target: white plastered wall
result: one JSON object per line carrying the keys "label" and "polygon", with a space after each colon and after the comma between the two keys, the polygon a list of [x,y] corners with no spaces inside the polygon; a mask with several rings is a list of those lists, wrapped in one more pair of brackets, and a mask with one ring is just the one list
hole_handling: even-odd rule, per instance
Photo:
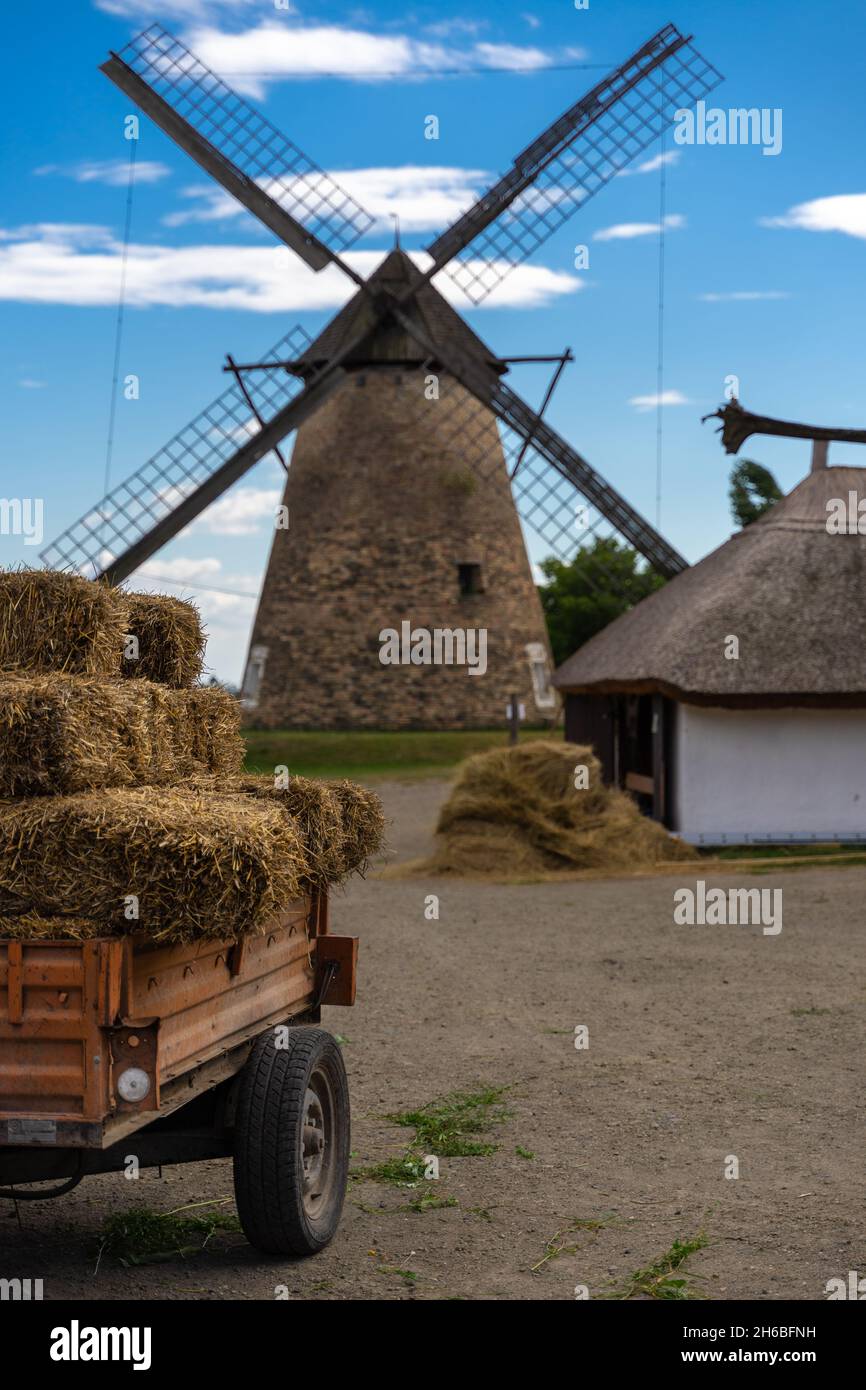
{"label": "white plastered wall", "polygon": [[678,704],[674,721],[672,782],[674,829],[691,843],[743,843],[755,840],[866,840],[866,710],[839,710],[802,708],[735,710]]}

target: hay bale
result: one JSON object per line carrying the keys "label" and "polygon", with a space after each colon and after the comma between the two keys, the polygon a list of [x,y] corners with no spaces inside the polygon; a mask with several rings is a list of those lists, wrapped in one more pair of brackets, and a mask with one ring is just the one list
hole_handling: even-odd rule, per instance
{"label": "hay bale", "polygon": [[385,821],[381,800],[372,791],[348,780],[336,780],[325,783],[336,795],[342,809],[343,831],[343,851],[344,873],[356,872],[365,873],[371,859],[383,849]]}
{"label": "hay bale", "polygon": [[285,787],[275,785],[274,778],[268,775],[250,775],[233,779],[224,785],[233,792],[261,799],[282,809],[298,826],[306,848],[310,886],[338,883],[353,872],[365,870],[369,857],[381,848],[384,825],[384,817],[379,799],[372,793],[349,782],[329,783],[298,776],[291,777]]}
{"label": "hay bale", "polygon": [[[579,870],[617,871],[649,867],[660,862],[695,858],[695,852],[642,813],[630,796],[603,785],[600,766],[590,747],[540,740],[473,755],[462,766],[450,796],[442,809],[436,829],[437,844],[432,858],[412,867],[414,871],[486,877],[542,877]],[[588,786],[579,790],[575,785],[575,771],[580,765],[587,768]]]}
{"label": "hay bale", "polygon": [[168,596],[128,592],[125,596],[129,612],[126,634],[135,638],[138,646],[137,659],[123,658],[122,673],[127,677],[150,680],[176,689],[190,688],[201,675],[206,639],[198,612],[193,604]]}
{"label": "hay bale", "polygon": [[0,797],[67,794],[95,788],[170,784],[188,780],[195,772],[236,773],[242,768],[243,754],[237,702],[220,687],[178,692],[150,682],[54,674],[32,675],[0,673]]}
{"label": "hay bale", "polygon": [[120,670],[128,614],[126,596],[108,586],[66,572],[22,568],[0,572],[0,670],[52,671],[88,675],[116,676]]}
{"label": "hay bale", "polygon": [[[200,793],[193,790],[140,788],[38,798],[0,806],[0,839],[6,850],[0,858],[0,912],[5,916],[59,916],[92,921],[109,934],[140,933],[155,941],[185,942],[201,938],[224,939],[255,931],[298,896],[308,869],[301,837],[291,820],[274,807],[254,803],[248,797]],[[138,901],[138,918],[127,916],[132,895]]]}
{"label": "hay bale", "polygon": [[223,686],[214,685],[170,692],[175,702],[182,706],[191,741],[190,751],[192,759],[202,768],[219,776],[233,776],[241,773],[245,755],[245,745],[240,731],[241,715],[239,702]]}
{"label": "hay bale", "polygon": [[16,916],[0,913],[0,939],[51,940],[88,940],[106,934],[104,927],[89,919],[55,916],[43,916],[30,912]]}

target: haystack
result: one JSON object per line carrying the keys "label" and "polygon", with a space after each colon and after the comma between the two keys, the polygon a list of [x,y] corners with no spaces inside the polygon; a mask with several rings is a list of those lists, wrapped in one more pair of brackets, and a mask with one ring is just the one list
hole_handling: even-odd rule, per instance
{"label": "haystack", "polygon": [[[463,764],[436,828],[437,844],[431,859],[405,867],[404,872],[437,873],[484,877],[544,877],[581,870],[619,871],[649,867],[660,862],[694,857],[694,851],[667,834],[661,826],[641,814],[635,802],[626,794],[603,786],[598,761],[589,747],[541,740],[473,755]],[[585,767],[588,785],[581,790],[582,773]]]}
{"label": "haystack", "polygon": [[0,572],[0,670],[16,669],[114,676],[119,673],[128,616],[128,600],[124,594],[107,586],[64,572],[23,568]]}
{"label": "haystack", "polygon": [[149,680],[178,689],[190,687],[199,679],[202,669],[206,639],[197,610],[193,604],[164,595],[130,593],[125,596],[129,610],[127,634],[137,640],[137,659],[124,658],[122,669],[124,676]]}
{"label": "haystack", "polygon": [[0,915],[21,921],[55,917],[97,924],[105,934],[143,933],[153,940],[181,942],[207,937],[222,939],[254,931],[297,896],[308,871],[304,844],[292,821],[275,807],[251,803],[249,798],[185,790],[141,788],[37,798],[0,806]]}
{"label": "haystack", "polygon": [[180,782],[203,770],[221,774],[239,773],[244,759],[238,704],[229,693],[216,686],[176,692],[148,681],[129,681],[71,675],[10,673],[0,676],[0,797],[64,794],[102,787],[155,785]]}

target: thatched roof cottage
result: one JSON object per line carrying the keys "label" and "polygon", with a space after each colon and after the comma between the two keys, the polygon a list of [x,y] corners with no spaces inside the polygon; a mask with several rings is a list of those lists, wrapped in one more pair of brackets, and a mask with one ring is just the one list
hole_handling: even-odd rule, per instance
{"label": "thatched roof cottage", "polygon": [[692,843],[866,839],[866,468],[818,467],[766,514],[592,638],[559,668],[553,681],[565,698],[567,738],[594,744],[607,781],[634,791],[651,814]]}

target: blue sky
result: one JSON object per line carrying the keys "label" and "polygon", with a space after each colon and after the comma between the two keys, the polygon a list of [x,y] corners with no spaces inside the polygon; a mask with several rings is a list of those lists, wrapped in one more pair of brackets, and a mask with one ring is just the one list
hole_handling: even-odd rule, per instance
{"label": "blue sky", "polygon": [[[667,166],[666,341],[662,531],[692,561],[729,535],[728,461],[702,415],[720,404],[727,375],[739,376],[743,403],[758,411],[830,424],[863,426],[866,359],[861,313],[866,224],[863,164],[865,6],[854,0],[819,8],[805,0],[663,0],[592,0],[585,11],[568,3],[335,5],[298,0],[292,12],[265,0],[75,0],[46,10],[20,5],[5,16],[3,208],[0,218],[0,384],[5,422],[2,495],[44,498],[46,542],[102,496],[128,155],[122,122],[131,105],[96,68],[153,18],[180,34],[381,219],[359,249],[368,258],[390,245],[389,210],[401,211],[406,246],[421,247],[565,107],[671,19],[727,77],[710,99],[714,106],[782,109],[783,144],[775,158],[755,146],[683,146]],[[140,379],[140,400],[118,400],[112,481],[117,484],[224,387],[223,356],[257,357],[297,321],[315,333],[346,293],[336,275],[313,276],[249,216],[214,201],[201,172],[143,117],[139,144],[121,370]],[[610,184],[478,310],[453,295],[476,329],[500,354],[550,353],[570,344],[575,354],[550,411],[551,422],[646,516],[655,518],[655,412],[633,403],[656,393],[657,234],[635,230],[659,221],[659,172],[652,168]],[[238,680],[270,535],[270,510],[280,471],[267,459],[228,497],[148,564],[147,586],[196,597],[211,632],[209,663],[222,678]],[[789,488],[808,470],[808,445],[757,439],[747,448]],[[532,402],[545,390],[544,368],[526,368],[512,382]],[[35,561],[37,548],[0,534],[2,562]],[[590,246],[590,269],[573,270],[576,243]],[[439,141],[423,139],[428,114],[439,117]],[[855,461],[857,452],[834,445],[831,462]],[[443,68],[473,70],[458,76],[429,75]],[[279,76],[289,66],[309,76]]]}

